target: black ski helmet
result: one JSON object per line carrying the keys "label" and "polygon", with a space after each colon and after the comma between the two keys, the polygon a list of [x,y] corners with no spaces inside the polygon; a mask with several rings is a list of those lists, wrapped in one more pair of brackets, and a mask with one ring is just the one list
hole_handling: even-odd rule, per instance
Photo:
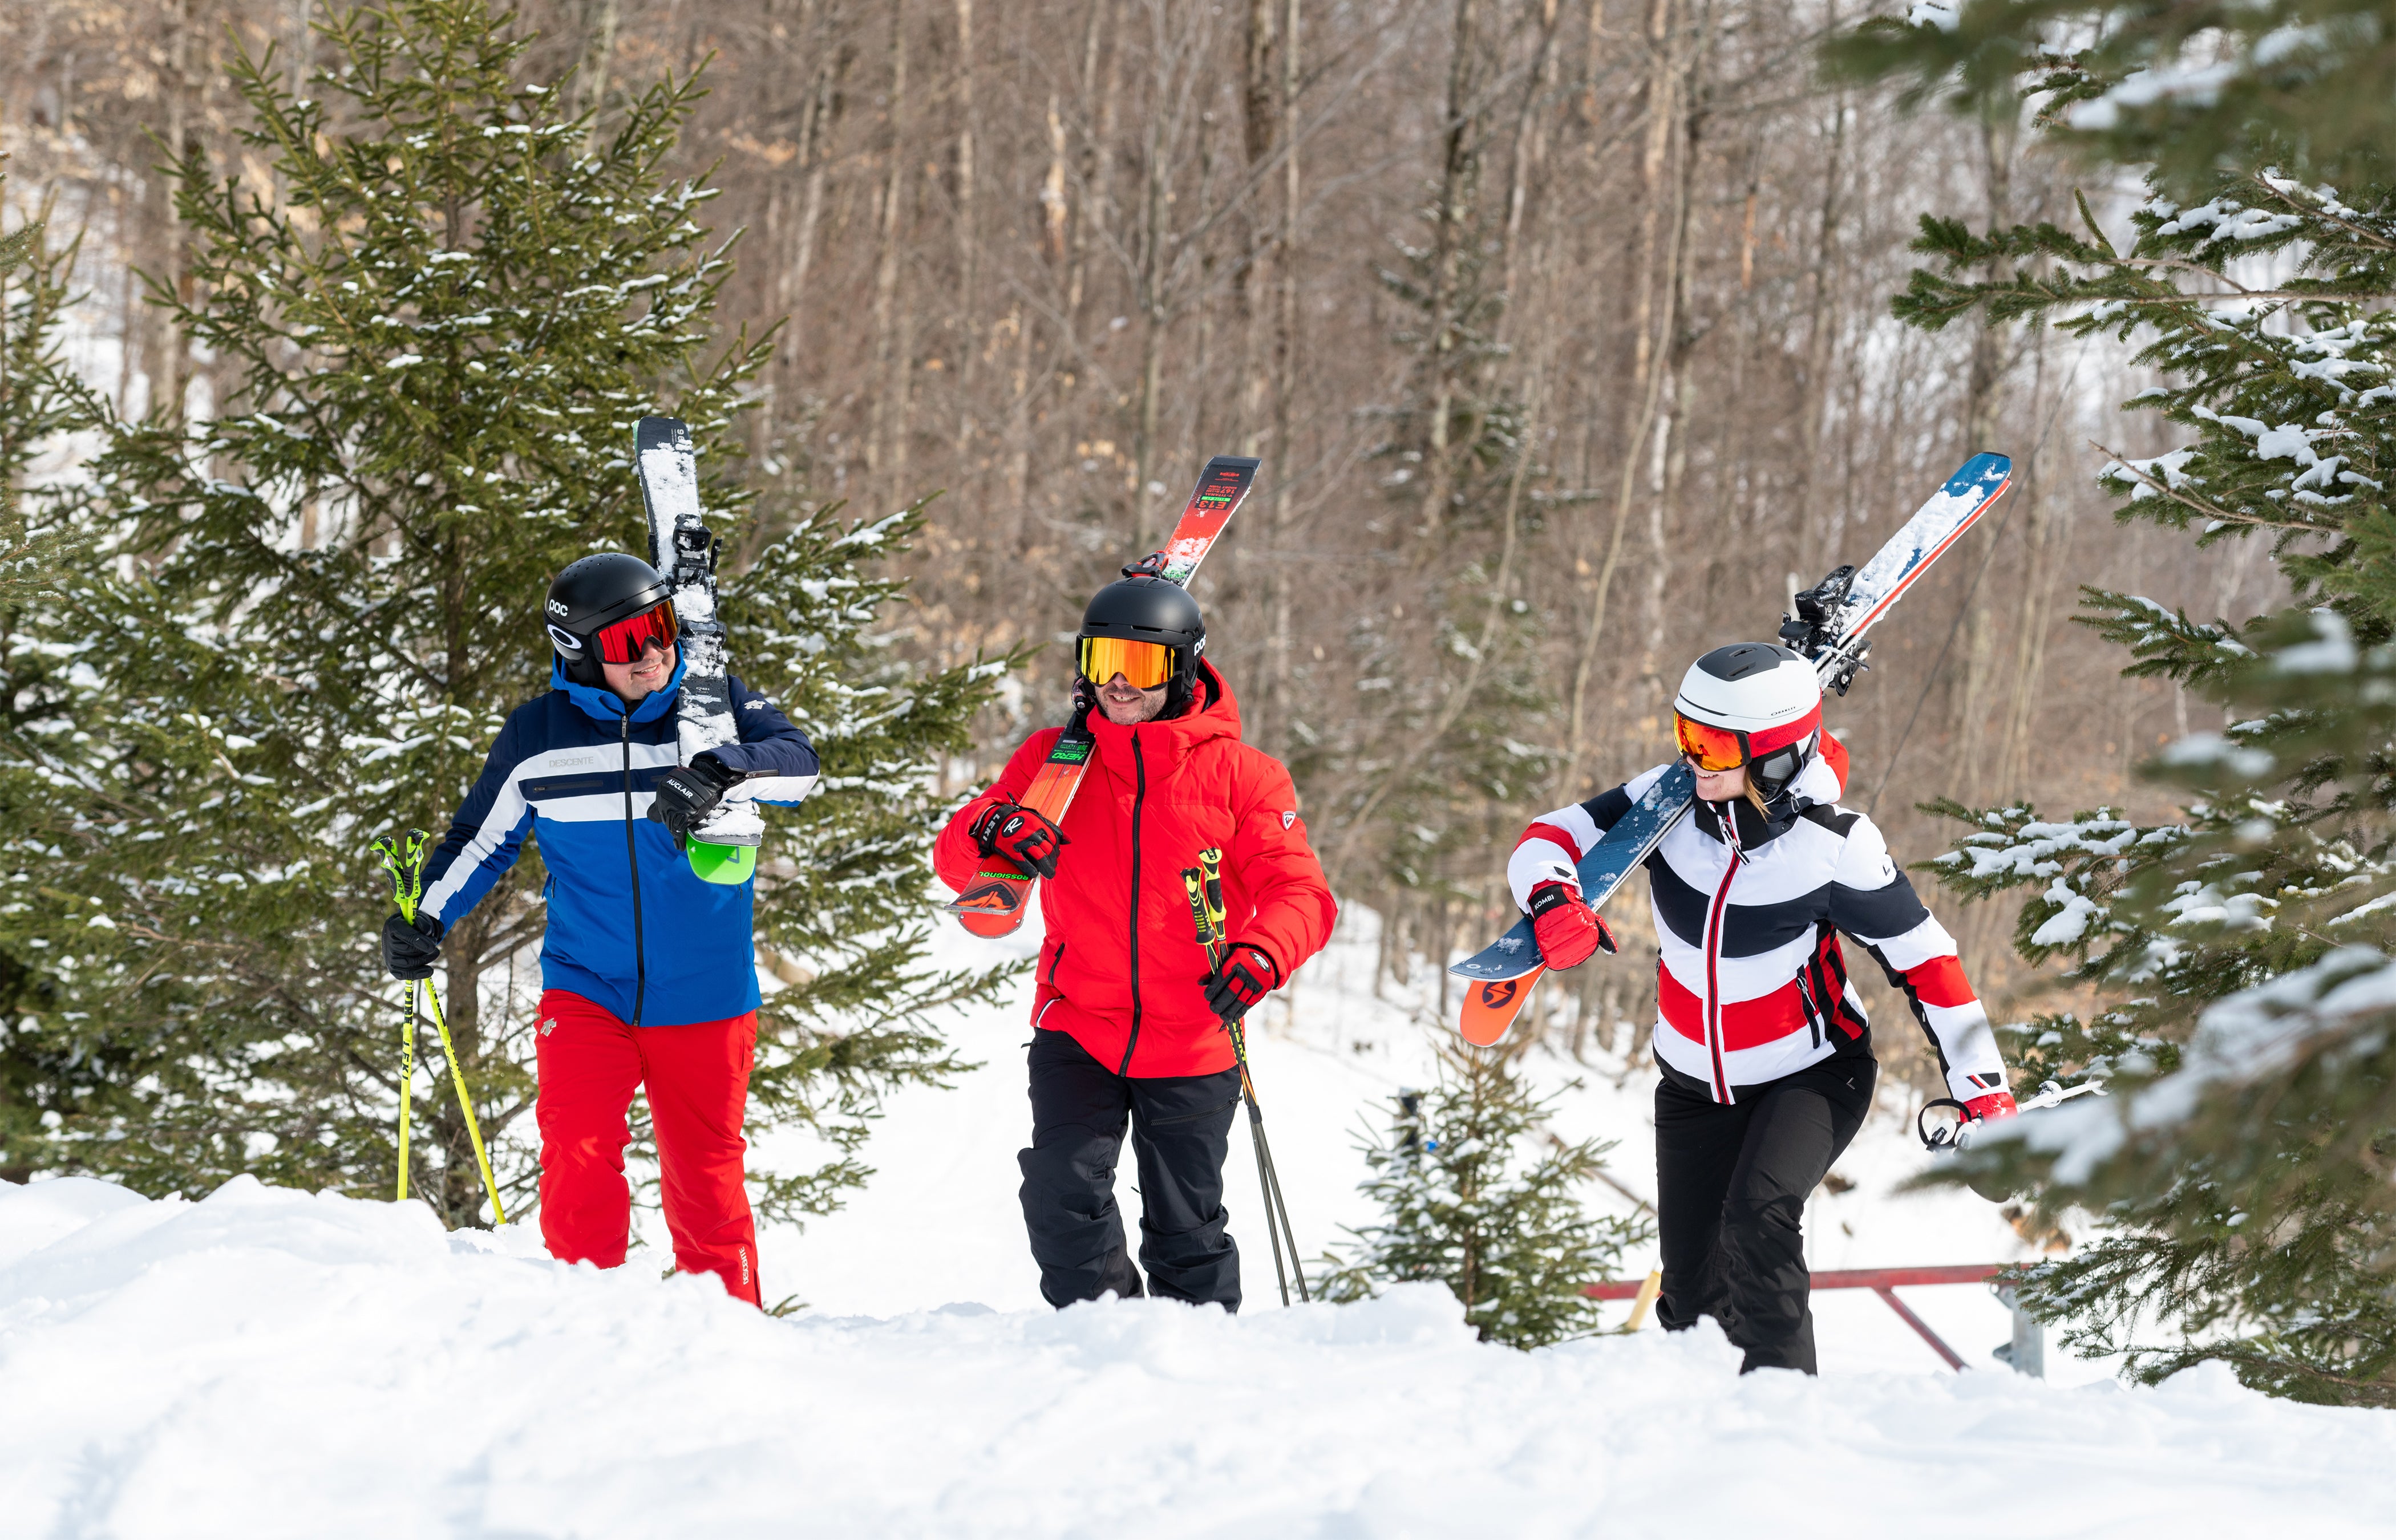
{"label": "black ski helmet", "polygon": [[1193,694],[1199,658],[1205,647],[1205,629],[1198,603],[1183,587],[1160,577],[1136,574],[1102,587],[1087,604],[1077,636],[1077,673],[1079,639],[1111,637],[1159,644],[1172,649],[1174,662],[1164,715],[1177,715],[1186,708]]}
{"label": "black ski helmet", "polygon": [[672,599],[672,585],[645,561],[625,552],[599,552],[578,559],[563,570],[550,586],[545,605],[546,630],[569,681],[592,685],[605,684],[595,641],[597,632],[609,624],[633,617]]}

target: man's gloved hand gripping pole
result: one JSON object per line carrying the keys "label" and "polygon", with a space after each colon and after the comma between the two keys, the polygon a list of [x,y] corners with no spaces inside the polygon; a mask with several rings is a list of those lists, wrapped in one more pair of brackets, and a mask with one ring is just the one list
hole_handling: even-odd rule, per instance
{"label": "man's gloved hand gripping pole", "polygon": [[437,921],[418,912],[422,895],[422,870],[433,838],[427,830],[411,830],[404,841],[386,834],[370,845],[393,883],[397,911],[386,919],[381,936],[386,969],[408,986],[400,1076],[397,1196],[403,1202],[407,1197],[409,1127],[419,990],[423,995],[446,1058],[496,1224],[505,1225],[506,1218],[466,1083],[431,979],[433,964],[438,960],[443,928]]}

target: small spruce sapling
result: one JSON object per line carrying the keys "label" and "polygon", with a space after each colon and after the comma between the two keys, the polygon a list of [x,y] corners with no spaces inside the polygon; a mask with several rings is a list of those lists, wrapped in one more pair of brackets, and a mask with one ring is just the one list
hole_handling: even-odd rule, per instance
{"label": "small spruce sapling", "polygon": [[1367,1135],[1362,1143],[1371,1174],[1362,1187],[1381,1206],[1380,1221],[1349,1232],[1358,1242],[1348,1258],[1329,1254],[1317,1286],[1321,1296],[1339,1303],[1372,1297],[1392,1283],[1428,1281],[1446,1284],[1483,1339],[1528,1349],[1588,1334],[1597,1330],[1597,1307],[1581,1287],[1616,1272],[1625,1251],[1649,1238],[1645,1221],[1589,1215],[1580,1190],[1600,1170],[1611,1144],[1590,1139],[1568,1145],[1544,1127],[1556,1097],[1537,1095],[1519,1074],[1512,1055],[1444,1044],[1436,1086],[1391,1097],[1392,1120],[1387,1139]]}

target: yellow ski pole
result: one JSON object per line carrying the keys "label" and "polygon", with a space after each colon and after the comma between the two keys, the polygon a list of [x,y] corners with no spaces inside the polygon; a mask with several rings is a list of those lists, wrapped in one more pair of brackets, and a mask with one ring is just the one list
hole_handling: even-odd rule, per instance
{"label": "yellow ski pole", "polygon": [[[402,1073],[399,1116],[399,1200],[406,1199],[410,1107],[412,1095],[416,1023],[419,997],[427,1003],[446,1058],[496,1224],[507,1223],[466,1083],[433,985],[426,979],[409,981],[402,1050]],[[412,924],[421,899],[422,868],[432,837],[427,830],[411,830],[404,842],[390,834],[377,838],[370,846],[393,882],[395,904],[403,919]]]}
{"label": "yellow ski pole", "polygon": [[497,1224],[504,1225],[506,1220],[476,1117],[472,1106],[465,1081],[441,1011],[437,992],[428,979],[421,982],[425,998],[449,1067],[471,1141]]}
{"label": "yellow ski pole", "polygon": [[400,1058],[397,1157],[397,1201],[403,1202],[407,1200],[410,1122],[410,1109],[412,1098],[417,995],[416,981],[409,981],[407,988],[407,1006],[405,1016]]}
{"label": "yellow ski pole", "polygon": [[[393,883],[395,905],[411,923],[420,896],[420,873],[427,831],[412,830],[404,844],[397,836],[380,836],[369,845]],[[418,1003],[417,981],[409,980],[406,989],[400,1060],[397,1153],[396,1201],[407,1200],[410,1148],[410,1125]]]}

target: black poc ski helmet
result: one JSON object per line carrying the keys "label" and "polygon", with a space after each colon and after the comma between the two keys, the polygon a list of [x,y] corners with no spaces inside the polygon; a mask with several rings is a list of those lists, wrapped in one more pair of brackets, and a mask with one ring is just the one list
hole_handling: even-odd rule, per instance
{"label": "black poc ski helmet", "polygon": [[1164,716],[1178,715],[1187,707],[1194,692],[1199,659],[1205,646],[1205,630],[1200,608],[1192,596],[1179,585],[1160,577],[1136,574],[1101,587],[1086,607],[1076,640],[1108,637],[1158,644],[1173,650],[1173,666]]}
{"label": "black poc ski helmet", "polygon": [[546,630],[569,681],[597,686],[606,683],[596,645],[597,632],[609,624],[633,617],[672,599],[672,585],[645,561],[624,552],[599,552],[579,559],[564,569],[550,586],[545,605]]}

